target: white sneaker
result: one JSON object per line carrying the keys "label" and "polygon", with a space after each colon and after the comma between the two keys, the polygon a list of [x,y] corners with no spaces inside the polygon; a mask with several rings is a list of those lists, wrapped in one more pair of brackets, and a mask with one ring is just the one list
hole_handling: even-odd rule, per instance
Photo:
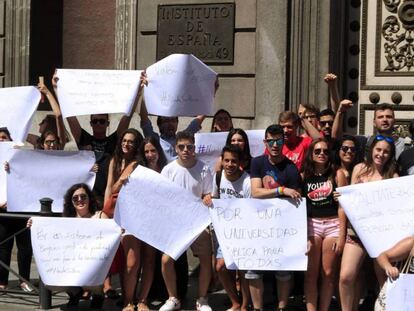
{"label": "white sneaker", "polygon": [[199,311],[212,311],[212,309],[208,304],[208,299],[205,297],[200,297],[196,302],[196,310]]}
{"label": "white sneaker", "polygon": [[179,300],[178,299],[174,297],[170,297],[161,307],[159,310],[160,311],[173,311],[178,310],[181,308],[181,304]]}

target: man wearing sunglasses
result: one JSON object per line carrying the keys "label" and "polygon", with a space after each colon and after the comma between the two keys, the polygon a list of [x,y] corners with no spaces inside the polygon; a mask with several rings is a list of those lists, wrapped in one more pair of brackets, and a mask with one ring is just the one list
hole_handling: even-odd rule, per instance
{"label": "man wearing sunglasses", "polygon": [[[194,136],[191,132],[177,132],[176,139],[175,150],[178,156],[176,160],[171,162],[162,169],[161,174],[183,188],[192,192],[194,196],[201,198],[207,206],[211,205],[212,182],[213,182],[212,174],[208,166],[203,162],[196,158],[194,140]],[[211,276],[211,263],[212,249],[210,233],[206,230],[195,240],[191,246],[194,255],[198,257],[200,261],[199,286],[198,290],[199,296],[196,303],[196,309],[202,311],[212,311],[208,304],[207,294]],[[181,303],[178,297],[176,278],[177,278],[173,259],[166,254],[162,254],[162,271],[169,298],[160,309],[160,311],[171,311],[180,309]]]}
{"label": "man wearing sunglasses", "polygon": [[[282,151],[285,143],[284,130],[281,125],[270,125],[266,130],[264,142],[266,148],[267,154],[254,158],[251,164],[251,187],[252,197],[263,199],[279,197],[289,197],[295,199],[300,199],[301,195],[299,191],[300,187],[300,178],[298,170],[294,163],[285,156]],[[277,310],[286,310],[291,283],[292,274],[287,271],[276,271],[279,302]],[[255,310],[263,310],[263,280],[259,278],[249,280],[253,304]]]}
{"label": "man wearing sunglasses", "polygon": [[332,140],[332,129],[334,122],[335,114],[332,110],[328,108],[321,111],[319,115],[319,129],[327,140],[330,141]]}

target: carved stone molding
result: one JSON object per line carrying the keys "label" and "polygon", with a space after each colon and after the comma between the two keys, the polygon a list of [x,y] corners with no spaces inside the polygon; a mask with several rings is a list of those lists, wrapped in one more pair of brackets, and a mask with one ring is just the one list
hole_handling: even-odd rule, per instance
{"label": "carved stone molding", "polygon": [[137,0],[116,0],[116,19],[115,42],[115,65],[116,69],[136,69],[136,56],[137,20],[138,16],[137,12],[138,2]]}
{"label": "carved stone molding", "polygon": [[29,78],[29,65],[30,43],[30,18],[31,0],[6,0],[5,3],[6,7],[4,19],[5,19],[5,67],[4,86],[10,87],[13,86],[23,86],[28,84]]}

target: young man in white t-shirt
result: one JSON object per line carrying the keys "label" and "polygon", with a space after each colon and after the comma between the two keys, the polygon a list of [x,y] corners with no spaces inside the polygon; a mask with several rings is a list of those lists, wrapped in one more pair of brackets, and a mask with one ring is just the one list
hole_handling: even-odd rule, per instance
{"label": "young man in white t-shirt", "polygon": [[[221,199],[250,198],[251,196],[250,176],[245,172],[241,170],[242,158],[241,150],[236,145],[228,145],[223,148],[221,158],[222,170],[216,173],[213,183],[213,197]],[[215,267],[220,280],[232,303],[230,310],[238,310],[245,311],[248,309],[249,299],[249,288],[248,284],[244,278],[244,273],[240,273],[242,297],[242,302],[238,295],[234,277],[231,274],[226,268],[223,256],[219,244],[215,243],[217,247],[216,252],[216,265]]]}
{"label": "young man in white t-shirt", "polygon": [[[177,160],[170,163],[162,170],[161,174],[180,186],[192,192],[195,196],[203,199],[206,204],[211,204],[212,173],[206,164],[196,158],[194,140],[194,135],[186,131],[177,133],[175,148],[178,156]],[[199,298],[196,303],[196,309],[202,311],[213,311],[208,304],[207,294],[211,276],[211,259],[212,251],[210,234],[206,229],[195,241],[191,246],[194,255],[198,257],[200,262],[199,285]],[[160,309],[160,311],[171,311],[180,309],[181,303],[177,297],[176,276],[176,272],[174,266],[174,260],[166,254],[162,254],[162,271],[169,298]]]}

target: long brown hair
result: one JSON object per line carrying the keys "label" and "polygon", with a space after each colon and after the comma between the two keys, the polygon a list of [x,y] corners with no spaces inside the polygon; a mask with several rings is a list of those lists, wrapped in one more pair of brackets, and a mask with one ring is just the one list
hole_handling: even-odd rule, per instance
{"label": "long brown hair", "polygon": [[[315,164],[313,160],[313,154],[315,147],[315,145],[322,142],[326,144],[329,149],[329,144],[327,140],[324,138],[318,138],[314,140],[313,140],[307,151],[301,170],[303,174],[303,179],[309,178],[315,175]],[[330,176],[334,181],[334,171],[330,154],[329,152],[328,157],[328,161],[326,165],[327,170],[325,175],[326,175]]]}
{"label": "long brown hair", "polygon": [[[144,165],[143,157],[139,151],[139,148],[143,140],[143,136],[136,129],[130,128],[125,130],[119,138],[116,146],[113,158],[114,162],[113,171],[114,180],[118,180],[122,172],[121,170],[122,166],[122,161],[125,160],[125,166],[133,161],[137,161],[137,165],[139,164]],[[122,150],[122,141],[126,134],[130,134],[134,135],[133,147],[132,152],[133,153],[131,159],[125,159]]]}
{"label": "long brown hair", "polygon": [[396,149],[395,148],[395,144],[391,136],[380,135],[376,135],[372,143],[371,143],[367,157],[364,163],[365,164],[364,169],[360,172],[359,176],[367,176],[371,175],[374,171],[374,166],[372,154],[375,147],[380,141],[385,141],[389,145],[391,150],[390,154],[390,158],[384,163],[383,168],[381,174],[384,180],[385,179],[393,178],[394,174],[398,172],[397,166],[395,158]]}

